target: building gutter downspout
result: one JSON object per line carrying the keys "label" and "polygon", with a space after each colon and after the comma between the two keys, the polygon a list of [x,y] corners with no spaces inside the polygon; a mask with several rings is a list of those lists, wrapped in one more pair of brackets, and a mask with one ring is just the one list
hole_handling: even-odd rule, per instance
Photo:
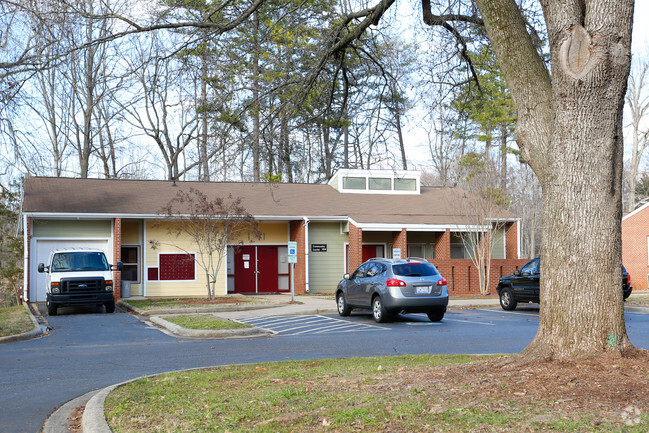
{"label": "building gutter downspout", "polygon": [[306,293],[310,293],[309,280],[309,223],[310,221],[308,217],[303,217],[305,229],[305,247],[304,245],[305,251],[305,289]]}
{"label": "building gutter downspout", "polygon": [[23,267],[24,271],[23,280],[23,295],[22,293],[23,302],[31,302],[29,290],[29,271],[30,237],[28,232],[29,228],[28,225],[28,217],[23,214],[23,231],[24,253],[24,263]]}

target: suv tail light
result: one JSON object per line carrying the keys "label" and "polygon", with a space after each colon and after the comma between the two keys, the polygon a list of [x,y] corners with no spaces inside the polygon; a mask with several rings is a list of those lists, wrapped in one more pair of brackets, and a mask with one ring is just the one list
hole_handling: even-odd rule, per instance
{"label": "suv tail light", "polygon": [[387,279],[386,284],[389,287],[405,287],[406,285],[407,284],[403,281],[398,279],[390,278],[391,279]]}
{"label": "suv tail light", "polygon": [[437,286],[442,286],[447,285],[447,280],[443,277],[439,279],[437,283]]}

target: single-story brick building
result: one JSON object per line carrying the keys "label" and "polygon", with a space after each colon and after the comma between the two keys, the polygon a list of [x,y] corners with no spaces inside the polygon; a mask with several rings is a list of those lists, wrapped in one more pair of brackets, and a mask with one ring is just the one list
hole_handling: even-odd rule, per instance
{"label": "single-story brick building", "polygon": [[[469,258],[470,250],[459,233],[470,231],[489,231],[494,223],[475,224],[475,216],[467,215],[467,207],[459,206],[473,196],[462,189],[420,186],[420,172],[383,170],[341,170],[326,184],[303,184],[235,182],[172,182],[166,181],[30,177],[25,179],[23,208],[25,241],[25,298],[32,302],[45,301],[45,277],[37,272],[38,263],[46,262],[51,250],[72,247],[101,248],[110,262],[122,261],[125,269],[115,276],[116,297],[120,297],[120,282],[128,282],[131,296],[163,297],[174,296],[206,296],[206,279],[193,263],[181,258],[193,251],[191,241],[186,239],[183,248],[171,246],[172,242],[164,242],[169,233],[159,224],[165,214],[160,210],[174,198],[179,190],[198,189],[209,197],[241,197],[243,206],[256,220],[262,233],[261,240],[243,240],[227,249],[227,262],[217,279],[216,294],[289,292],[290,268],[287,260],[289,240],[297,242],[297,260],[294,277],[296,293],[332,293],[345,272],[351,271],[370,257],[392,257],[392,253],[414,257],[423,257],[434,263],[449,282],[450,295],[478,294],[477,272]],[[495,241],[491,273],[493,291],[499,276],[511,273],[526,262],[519,259],[520,245],[519,219],[507,211],[501,211],[492,221],[499,220],[498,230],[491,231]]]}

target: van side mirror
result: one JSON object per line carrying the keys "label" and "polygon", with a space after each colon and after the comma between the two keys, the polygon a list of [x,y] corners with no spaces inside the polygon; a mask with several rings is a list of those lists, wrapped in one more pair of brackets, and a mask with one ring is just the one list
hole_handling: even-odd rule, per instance
{"label": "van side mirror", "polygon": [[350,279],[350,275],[349,273],[345,273],[343,278],[346,280],[349,280]]}
{"label": "van side mirror", "polygon": [[39,273],[43,273],[47,271],[47,269],[43,262],[38,265],[38,271]]}
{"label": "van side mirror", "polygon": [[116,265],[113,265],[111,266],[112,270],[122,271],[123,269],[123,262],[119,261]]}

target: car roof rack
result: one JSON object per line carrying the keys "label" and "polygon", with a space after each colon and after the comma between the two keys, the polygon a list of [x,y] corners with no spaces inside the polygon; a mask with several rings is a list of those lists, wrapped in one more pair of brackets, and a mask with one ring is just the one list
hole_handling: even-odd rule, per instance
{"label": "car roof rack", "polygon": [[404,259],[402,260],[409,261],[414,261],[427,262],[429,261],[424,258],[416,257],[407,257]]}

